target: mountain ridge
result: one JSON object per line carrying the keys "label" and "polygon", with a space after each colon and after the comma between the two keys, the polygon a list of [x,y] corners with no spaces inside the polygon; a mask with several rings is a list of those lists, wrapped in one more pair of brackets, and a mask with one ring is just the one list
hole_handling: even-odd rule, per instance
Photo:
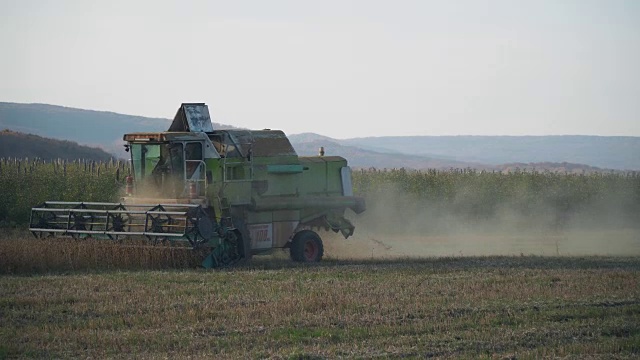
{"label": "mountain ridge", "polygon": [[[531,167],[530,164],[563,168],[562,164],[583,165],[589,171],[595,169],[640,170],[640,137],[583,135],[516,136],[512,135],[496,136],[466,135],[442,136],[405,136],[359,137],[347,139],[337,139],[311,132],[288,135],[291,142],[301,155],[317,155],[319,146],[324,146],[327,154],[344,156],[351,163],[363,167],[396,168],[449,168],[470,167],[480,169],[500,169],[502,165],[518,164]],[[126,157],[122,139],[123,134],[135,132],[157,132],[166,131],[171,123],[170,119],[128,115],[107,111],[88,110],[47,104],[27,104],[0,102],[0,127],[46,137],[77,142],[81,144],[100,148],[120,158]],[[238,128],[234,126],[214,123],[214,128]]]}
{"label": "mountain ridge", "polygon": [[541,136],[529,135],[523,136],[513,135],[495,136],[458,135],[454,136],[385,137],[345,139],[343,143],[370,149],[375,148],[392,149],[401,153],[432,156],[444,156],[448,158],[495,165],[520,162],[529,163],[555,162],[559,163],[566,162],[619,170],[640,170],[640,137],[624,136],[570,135],[557,135]]}
{"label": "mountain ridge", "polygon": [[[142,132],[162,132],[168,129],[172,120],[167,118],[158,118],[121,114],[116,112],[91,110],[39,103],[27,104],[0,102],[0,129],[6,129],[52,138],[76,142],[82,145],[98,147],[119,157],[125,156],[122,137],[125,133]],[[213,124],[219,128],[234,128],[233,126],[215,123]]]}
{"label": "mountain ridge", "polygon": [[379,152],[368,150],[346,145],[342,145],[336,142],[328,141],[317,140],[306,142],[291,142],[299,156],[309,156],[318,155],[320,146],[324,149],[326,155],[338,155],[344,157],[349,160],[349,165],[354,168],[397,168],[404,167],[418,170],[433,169],[464,168],[472,167],[479,169],[489,169],[489,167],[483,164],[474,163],[459,161],[453,161],[427,157],[423,156],[415,156],[404,154],[398,154]]}
{"label": "mountain ridge", "polygon": [[23,133],[5,129],[0,131],[0,158],[22,158],[52,160],[56,159],[73,160],[107,161],[114,158],[113,154],[108,153],[99,148],[80,145],[72,141],[47,138],[36,135]]}

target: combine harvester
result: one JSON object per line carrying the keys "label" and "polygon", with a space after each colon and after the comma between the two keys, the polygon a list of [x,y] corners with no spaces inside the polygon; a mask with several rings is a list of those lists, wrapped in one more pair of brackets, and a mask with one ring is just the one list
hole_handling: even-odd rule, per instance
{"label": "combine harvester", "polygon": [[299,157],[284,133],[277,130],[214,130],[207,106],[202,103],[186,103],[181,105],[168,131],[157,133],[133,133],[124,135],[125,147],[130,154],[133,174],[126,179],[126,196],[118,203],[63,202],[49,201],[31,210],[30,231],[37,237],[63,236],[103,238],[115,240],[142,237],[154,243],[184,244],[194,249],[208,249],[209,253],[202,262],[205,267],[227,266],[276,248],[289,248],[292,260],[302,262],[318,262],[323,256],[323,241],[313,229],[321,228],[342,233],[346,239],[354,233],[354,225],[343,216],[348,208],[359,214],[365,210],[364,199],[352,195],[351,171],[343,157],[330,156]]}

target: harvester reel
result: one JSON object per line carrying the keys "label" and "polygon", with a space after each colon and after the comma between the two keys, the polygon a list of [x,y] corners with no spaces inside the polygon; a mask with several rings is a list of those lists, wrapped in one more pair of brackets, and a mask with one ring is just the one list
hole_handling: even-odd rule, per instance
{"label": "harvester reel", "polygon": [[[107,226],[106,231],[121,232],[125,232],[127,225],[131,222],[130,215],[124,216],[120,213],[114,214],[109,212],[107,222],[111,226]],[[127,235],[122,235],[114,234],[116,235],[109,234],[108,237],[113,240],[119,240],[119,237],[124,237]]]}
{"label": "harvester reel", "polygon": [[[87,218],[84,214],[80,213],[75,213],[75,212],[71,214],[71,223],[69,227],[70,230],[86,231],[87,230],[87,223],[89,222]],[[78,239],[87,236],[81,236],[80,234],[76,233],[71,233],[71,237],[75,239]]]}
{"label": "harvester reel", "polygon": [[170,223],[170,219],[169,217],[163,218],[162,215],[155,216],[151,215],[149,215],[149,217],[151,221],[151,225],[149,229],[151,233],[160,233],[164,232],[163,226],[171,224]]}
{"label": "harvester reel", "polygon": [[[164,233],[163,227],[170,224],[170,217],[163,218],[162,215],[155,216],[151,215],[148,215],[151,222],[149,229],[151,233]],[[154,236],[148,236],[154,245],[156,245],[161,242],[163,243],[167,240],[165,236],[152,235]]]}
{"label": "harvester reel", "polygon": [[[53,221],[57,217],[53,214],[47,212],[46,218],[42,217],[38,219],[37,224],[37,228],[48,229],[58,228]],[[53,232],[36,231],[32,231],[32,233],[35,237],[40,239],[51,238],[55,237],[55,233]]]}
{"label": "harvester reel", "polygon": [[206,243],[216,235],[217,228],[211,220],[205,210],[200,207],[190,209],[187,214],[187,223],[186,236],[194,249],[197,248]]}
{"label": "harvester reel", "polygon": [[125,220],[121,214],[116,214],[118,215],[111,215],[112,217],[112,225],[111,230],[120,232],[124,232],[125,225],[127,224],[127,220]]}
{"label": "harvester reel", "polygon": [[[58,219],[55,213],[46,211],[48,212],[36,213],[34,216],[36,217],[35,222],[32,218],[32,226],[41,229],[56,229],[60,227],[55,223]],[[41,238],[50,237],[54,236],[54,232],[48,232],[45,237],[44,232],[33,232],[34,236]],[[44,207],[44,205],[39,205],[39,207]]]}
{"label": "harvester reel", "polygon": [[[92,215],[84,213],[81,211],[74,211],[70,212],[69,225],[69,230],[83,231],[92,230],[91,224],[93,219]],[[71,233],[71,238],[78,239],[88,237],[78,233]],[[87,209],[86,205],[83,203],[79,203],[73,210],[82,210]]]}
{"label": "harvester reel", "polygon": [[44,203],[32,209],[29,229],[35,236],[40,238],[56,235],[83,238],[87,237],[106,238],[117,241],[123,238],[132,237],[146,237],[153,245],[170,241],[172,245],[179,243],[189,243],[193,249],[200,248],[225,234],[209,213],[199,205],[187,204],[160,204],[156,205],[89,202],[85,203],[73,202],[57,202],[53,201]]}

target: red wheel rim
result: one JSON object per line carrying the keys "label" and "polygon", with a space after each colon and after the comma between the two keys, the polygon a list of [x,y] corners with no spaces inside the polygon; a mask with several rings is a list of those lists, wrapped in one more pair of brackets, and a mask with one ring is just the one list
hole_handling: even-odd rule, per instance
{"label": "red wheel rim", "polygon": [[304,252],[305,260],[309,261],[313,261],[316,257],[318,252],[318,248],[315,243],[314,241],[309,240],[305,242]]}

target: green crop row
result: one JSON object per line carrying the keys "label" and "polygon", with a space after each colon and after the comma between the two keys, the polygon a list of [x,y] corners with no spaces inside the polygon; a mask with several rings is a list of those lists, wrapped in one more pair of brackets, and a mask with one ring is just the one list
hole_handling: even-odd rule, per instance
{"label": "green crop row", "polygon": [[598,221],[606,218],[610,224],[640,224],[640,172],[619,173],[610,172],[606,173],[577,174],[542,171],[525,171],[497,172],[468,169],[414,171],[403,169],[381,170],[370,169],[353,172],[354,192],[367,198],[368,208],[378,206],[395,213],[396,219],[422,212],[426,208],[432,209],[431,214],[440,211],[468,221],[482,221],[507,212],[522,218],[546,215],[557,225],[567,221],[576,214],[587,215],[584,219]]}
{"label": "green crop row", "polygon": [[63,201],[116,201],[124,183],[124,178],[129,170],[124,162],[108,162],[62,161],[45,162],[41,160],[15,159],[0,159],[0,226],[22,226],[28,223],[30,214],[30,209],[48,200]]}
{"label": "green crop row", "polygon": [[[523,216],[529,216],[545,212],[561,219],[578,212],[592,212],[596,217],[605,213],[640,223],[640,173],[612,173],[568,174],[552,172],[530,171],[494,172],[463,169],[415,171],[403,169],[382,170],[371,169],[353,171],[354,194],[365,197],[369,208],[379,205],[397,214],[415,214],[425,208],[444,209],[449,213],[466,219],[479,220],[489,218],[502,211],[514,212]],[[125,177],[130,171],[126,162],[104,162],[62,161],[44,162],[40,160],[14,159],[0,159],[0,225],[22,226],[29,222],[30,208],[48,200],[69,201],[116,201],[122,192]]]}

